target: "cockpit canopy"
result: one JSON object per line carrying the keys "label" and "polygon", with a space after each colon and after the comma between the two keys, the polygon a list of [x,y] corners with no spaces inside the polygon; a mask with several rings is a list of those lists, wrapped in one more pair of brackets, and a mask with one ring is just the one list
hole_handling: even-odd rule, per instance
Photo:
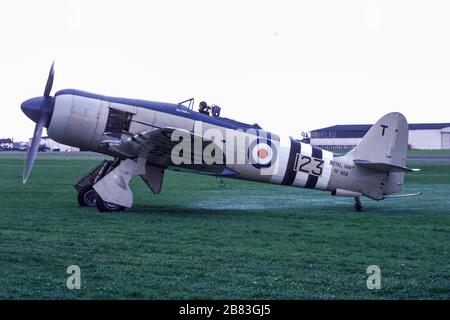
{"label": "cockpit canopy", "polygon": [[194,98],[191,98],[178,103],[178,105],[199,113],[204,114],[213,118],[216,118],[226,122],[226,123],[231,124],[237,127],[241,127],[247,129],[251,128],[254,129],[262,129],[257,123],[253,124],[253,125],[241,122],[231,119],[220,116],[221,111],[221,107],[213,104],[209,107],[205,101],[200,102],[198,111],[194,110],[195,103]]}

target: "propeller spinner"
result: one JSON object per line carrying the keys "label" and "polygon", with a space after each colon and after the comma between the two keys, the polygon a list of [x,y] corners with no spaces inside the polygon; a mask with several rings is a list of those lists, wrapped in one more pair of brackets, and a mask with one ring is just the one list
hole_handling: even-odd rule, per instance
{"label": "propeller spinner", "polygon": [[55,98],[50,95],[53,83],[54,75],[54,63],[53,61],[48,77],[43,96],[29,99],[21,104],[21,108],[25,115],[35,122],[36,124],[31,144],[28,150],[23,175],[23,183],[25,184],[30,174],[39,149],[43,127],[49,127],[50,122],[54,107]]}

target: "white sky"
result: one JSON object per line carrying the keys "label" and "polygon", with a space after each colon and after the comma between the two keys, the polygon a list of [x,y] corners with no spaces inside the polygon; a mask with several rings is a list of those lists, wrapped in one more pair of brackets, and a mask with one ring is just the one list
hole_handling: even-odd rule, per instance
{"label": "white sky", "polygon": [[0,86],[1,98],[0,137],[11,137],[23,141],[32,135],[34,124],[20,111],[20,103],[27,98],[42,95],[52,58],[56,58],[56,73],[53,92],[65,88],[75,88],[102,94],[167,102],[178,102],[191,97],[221,106],[223,116],[251,123],[258,122],[265,130],[300,137],[300,132],[340,123],[373,123],[386,112],[397,111],[404,113],[410,122],[450,122],[450,1],[378,1],[374,0],[340,1],[224,1],[74,1],[22,1],[0,1]]}

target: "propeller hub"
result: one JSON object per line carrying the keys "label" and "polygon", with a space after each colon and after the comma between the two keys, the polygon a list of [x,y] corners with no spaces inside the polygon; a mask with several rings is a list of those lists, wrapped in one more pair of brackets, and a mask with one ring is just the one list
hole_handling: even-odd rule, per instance
{"label": "propeller hub", "polygon": [[40,96],[42,97],[37,97],[26,100],[21,105],[22,112],[29,118],[36,123],[38,122],[39,118],[43,116],[47,119],[44,125],[46,127],[48,127],[53,111],[55,102],[55,98],[50,96],[44,97],[46,96]]}

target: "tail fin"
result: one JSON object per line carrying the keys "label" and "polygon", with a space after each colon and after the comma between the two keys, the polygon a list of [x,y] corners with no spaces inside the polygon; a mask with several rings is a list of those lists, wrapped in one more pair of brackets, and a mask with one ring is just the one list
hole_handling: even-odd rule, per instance
{"label": "tail fin", "polygon": [[[374,192],[371,197],[381,199],[388,195],[401,192],[403,187],[404,173],[412,169],[405,168],[408,142],[408,124],[406,118],[400,113],[393,112],[384,116],[375,124],[370,129],[359,144],[345,156],[351,158],[356,165],[364,168],[386,174],[386,177],[380,182],[382,187],[375,192],[370,186],[367,193]],[[378,192],[383,193],[378,195]]]}
{"label": "tail fin", "polygon": [[356,160],[362,160],[375,163],[390,165],[394,167],[404,167],[406,163],[406,159],[408,140],[408,124],[406,118],[400,113],[394,112],[384,116],[375,124],[371,128],[357,146],[346,155]]}

